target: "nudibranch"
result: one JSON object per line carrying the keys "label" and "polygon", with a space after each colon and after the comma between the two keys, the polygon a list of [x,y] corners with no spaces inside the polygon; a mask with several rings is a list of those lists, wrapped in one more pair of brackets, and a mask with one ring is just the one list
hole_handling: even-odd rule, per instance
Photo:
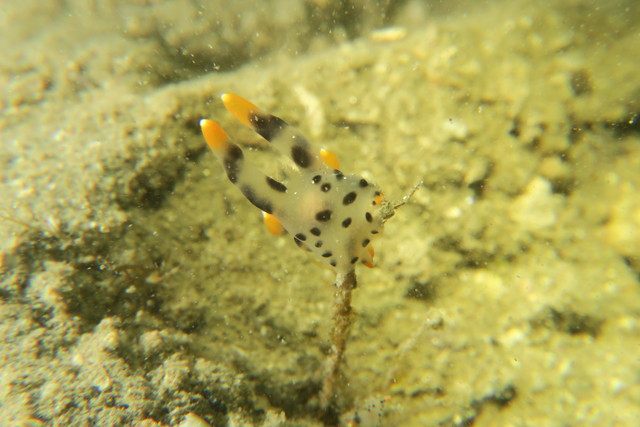
{"label": "nudibranch", "polygon": [[251,128],[274,146],[277,151],[291,158],[296,170],[280,181],[266,175],[247,161],[241,148],[231,140],[225,131],[214,121],[202,119],[200,124],[205,140],[220,160],[230,181],[237,186],[247,199],[262,211],[267,229],[274,234],[289,233],[298,246],[311,252],[342,275],[350,273],[359,262],[372,268],[374,251],[370,240],[382,232],[385,219],[382,209],[382,194],[376,186],[358,175],[346,175],[339,170],[339,164],[336,154],[326,150],[316,150],[300,132],[280,118],[264,112],[255,105],[236,94],[223,94],[221,98],[228,111],[240,121]]}

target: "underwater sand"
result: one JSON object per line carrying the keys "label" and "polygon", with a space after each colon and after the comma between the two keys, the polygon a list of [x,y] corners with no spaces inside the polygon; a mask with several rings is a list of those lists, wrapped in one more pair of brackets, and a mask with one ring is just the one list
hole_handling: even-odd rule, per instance
{"label": "underwater sand", "polygon": [[[640,195],[640,72],[640,7],[636,1],[601,2],[573,0],[552,7],[531,2],[274,1],[263,4],[215,1],[109,2],[11,0],[0,5],[0,79],[4,95],[0,101],[0,425],[301,426],[346,423],[359,416],[362,426],[635,425],[640,417]],[[338,153],[345,173],[357,173],[378,184],[389,199],[399,199],[422,179],[425,184],[386,226],[376,241],[376,269],[358,269],[359,286],[354,295],[355,315],[333,419],[318,419],[317,408],[333,308],[332,272],[285,238],[266,233],[257,210],[232,186],[200,135],[198,120],[204,117],[216,120],[260,159],[260,139],[231,118],[217,96],[234,91],[298,127],[317,144]]]}

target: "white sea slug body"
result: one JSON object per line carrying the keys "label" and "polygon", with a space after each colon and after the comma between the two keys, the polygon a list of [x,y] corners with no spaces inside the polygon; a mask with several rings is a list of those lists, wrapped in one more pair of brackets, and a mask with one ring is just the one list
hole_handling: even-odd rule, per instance
{"label": "white sea slug body", "polygon": [[267,176],[245,159],[242,149],[234,143],[217,123],[203,119],[200,124],[205,140],[215,152],[223,165],[230,181],[237,186],[249,201],[264,212],[266,226],[271,233],[278,234],[285,231],[292,235],[297,245],[310,251],[341,274],[348,274],[358,263],[373,266],[373,250],[370,239],[382,232],[384,221],[381,214],[382,195],[375,185],[356,175],[345,175],[339,169],[337,157],[329,151],[314,149],[303,135],[280,118],[261,111],[258,107],[237,95],[225,93],[222,97],[224,105],[235,117],[258,133],[283,154],[290,156],[298,170],[281,182]]}

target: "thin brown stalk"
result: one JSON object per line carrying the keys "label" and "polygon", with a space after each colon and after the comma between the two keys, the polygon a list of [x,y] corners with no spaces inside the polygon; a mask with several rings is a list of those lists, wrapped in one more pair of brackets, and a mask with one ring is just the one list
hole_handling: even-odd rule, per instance
{"label": "thin brown stalk", "polygon": [[333,402],[335,397],[334,393],[336,380],[338,379],[341,362],[343,358],[345,350],[353,313],[351,305],[352,291],[356,288],[357,284],[355,270],[345,274],[338,274],[335,283],[336,290],[335,297],[335,311],[333,321],[333,328],[331,334],[331,353],[327,361],[323,385],[320,395],[320,404],[322,408],[328,408]]}

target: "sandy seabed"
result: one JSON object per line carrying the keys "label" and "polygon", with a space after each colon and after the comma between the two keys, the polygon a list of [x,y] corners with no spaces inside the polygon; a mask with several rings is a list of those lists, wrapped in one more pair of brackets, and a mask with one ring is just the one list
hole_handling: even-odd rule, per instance
{"label": "sandy seabed", "polygon": [[[225,2],[221,1],[8,1],[0,5],[0,81],[4,90],[0,105],[0,425],[139,426],[302,426],[346,424],[359,418],[361,426],[562,425],[634,426],[640,418],[638,354],[640,347],[640,106],[640,5],[635,1],[492,2],[318,1]],[[399,199],[421,179],[425,184],[376,237],[376,269],[359,268],[359,286],[354,295],[355,317],[333,415],[319,417],[317,407],[332,315],[333,273],[285,238],[265,233],[259,214],[227,180],[222,167],[205,146],[198,127],[200,117],[215,119],[256,159],[269,158],[262,141],[231,118],[217,96],[225,92],[236,92],[300,128],[316,144],[338,153],[345,173],[357,173],[380,186],[388,199]]]}

